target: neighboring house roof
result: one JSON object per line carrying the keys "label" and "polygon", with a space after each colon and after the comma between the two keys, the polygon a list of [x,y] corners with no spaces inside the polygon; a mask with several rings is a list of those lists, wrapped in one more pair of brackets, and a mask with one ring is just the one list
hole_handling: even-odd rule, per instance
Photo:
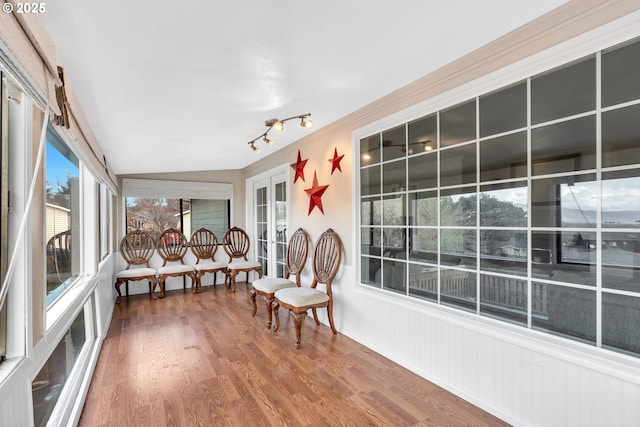
{"label": "neighboring house roof", "polygon": [[52,204],[50,203],[46,203],[46,206],[51,208],[64,211],[68,213],[70,213],[70,209],[57,205]]}

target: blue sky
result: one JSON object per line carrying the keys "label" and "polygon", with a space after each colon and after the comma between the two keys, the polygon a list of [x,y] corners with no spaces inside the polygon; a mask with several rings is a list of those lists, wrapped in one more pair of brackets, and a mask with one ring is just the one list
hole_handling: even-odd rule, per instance
{"label": "blue sky", "polygon": [[68,175],[77,176],[79,175],[79,168],[63,155],[48,142],[47,141],[46,150],[46,177],[47,185],[54,185],[58,182],[65,183]]}

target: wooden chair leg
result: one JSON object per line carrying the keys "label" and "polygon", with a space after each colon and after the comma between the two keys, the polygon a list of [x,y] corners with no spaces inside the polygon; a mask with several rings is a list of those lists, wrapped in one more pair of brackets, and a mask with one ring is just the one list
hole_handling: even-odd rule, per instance
{"label": "wooden chair leg", "polygon": [[320,322],[317,314],[317,310],[316,308],[312,308],[312,311],[313,315],[316,325],[320,325]]}
{"label": "wooden chair leg", "polygon": [[298,350],[301,346],[301,330],[303,322],[307,315],[307,312],[305,311],[301,313],[295,313],[291,310],[291,316],[293,317],[296,336],[296,341],[295,346]]}
{"label": "wooden chair leg", "polygon": [[253,287],[250,292],[250,296],[252,303],[252,316],[256,316],[255,315],[257,311],[256,296],[256,291]]}
{"label": "wooden chair leg", "polygon": [[[163,277],[158,279],[158,283],[160,290],[159,298],[163,298],[164,296],[164,290],[165,278]],[[155,290],[155,286],[154,284],[154,288]]]}
{"label": "wooden chair leg", "polygon": [[237,276],[239,272],[235,271],[231,271],[229,274],[230,278],[230,283],[232,292],[236,293],[236,276]]}
{"label": "wooden chair leg", "polygon": [[226,270],[221,270],[224,275],[224,282],[223,282],[226,287],[229,279],[229,272]]}
{"label": "wooden chair leg", "polygon": [[337,331],[334,325],[333,317],[332,304],[332,300],[330,300],[328,305],[327,307],[327,311],[329,323],[333,334],[337,334]]}
{"label": "wooden chair leg", "polygon": [[199,293],[201,289],[200,285],[200,281],[196,279],[196,273],[191,273],[189,276],[191,280],[191,285],[192,293]]}
{"label": "wooden chair leg", "polygon": [[279,327],[280,327],[279,308],[279,304],[277,300],[274,300],[272,304],[272,308],[273,316],[275,319],[275,325],[273,326],[273,330],[274,332],[278,331]]}
{"label": "wooden chair leg", "polygon": [[116,299],[116,303],[119,304],[121,301],[121,294],[120,287],[122,283],[122,280],[116,280],[115,285],[114,283],[115,291],[116,289],[118,295]]}
{"label": "wooden chair leg", "polygon": [[267,298],[266,296],[264,297],[265,301],[267,317],[267,329],[270,329],[272,325],[272,303],[274,302],[274,298]]}

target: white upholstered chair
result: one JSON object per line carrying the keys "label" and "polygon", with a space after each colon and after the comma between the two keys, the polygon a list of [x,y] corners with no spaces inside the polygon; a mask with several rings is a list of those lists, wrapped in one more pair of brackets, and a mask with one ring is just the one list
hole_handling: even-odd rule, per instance
{"label": "white upholstered chair", "polygon": [[187,276],[191,278],[191,288],[194,293],[196,280],[194,266],[184,263],[184,257],[187,251],[187,240],[183,233],[173,227],[162,232],[158,238],[157,247],[158,253],[163,260],[163,265],[158,268],[158,282],[160,286],[160,297],[164,297],[165,281],[167,277],[172,277]]}
{"label": "white upholstered chair", "polygon": [[[267,317],[267,328],[271,328],[272,322],[272,304],[274,300],[276,291],[286,288],[300,287],[300,275],[306,263],[308,252],[309,243],[307,234],[301,227],[294,232],[289,241],[287,249],[285,278],[274,278],[266,277],[256,280],[252,283],[252,289],[250,293],[253,306],[252,314],[254,317],[257,310],[256,295],[260,295],[264,298],[265,302]],[[295,275],[295,282],[289,279],[290,275]]]}
{"label": "white upholstered chair", "polygon": [[256,271],[261,279],[262,277],[262,266],[260,262],[254,261],[248,261],[247,255],[250,248],[250,241],[246,232],[242,229],[238,227],[233,227],[227,231],[223,237],[223,247],[229,258],[227,269],[231,288],[234,293],[236,289],[236,276],[241,272],[246,272],[247,276],[247,285],[249,282],[249,272]]}
{"label": "white upholstered chair", "polygon": [[[331,228],[321,235],[316,244],[313,259],[313,269],[314,279],[309,287],[305,286],[281,289],[275,292],[275,299],[272,305],[275,322],[274,331],[279,330],[279,307],[288,308],[293,318],[296,336],[295,348],[301,348],[301,329],[308,310],[311,308],[316,324],[320,324],[317,314],[317,308],[327,308],[327,313],[330,326],[333,333],[337,333],[334,325],[332,307],[333,309],[332,282],[340,266],[342,249],[339,237]],[[319,283],[325,285],[323,291],[316,288]]]}
{"label": "white upholstered chair", "polygon": [[202,286],[201,279],[206,273],[211,273],[214,275],[213,280],[213,285],[216,285],[216,273],[221,272],[225,274],[225,284],[227,276],[227,262],[215,261],[215,255],[218,248],[218,241],[216,235],[210,230],[203,227],[193,232],[190,238],[190,248],[196,258],[196,262],[194,266],[196,274],[196,292],[200,291]]}
{"label": "white upholstered chair", "polygon": [[156,269],[150,267],[149,261],[153,255],[155,248],[155,244],[153,238],[147,233],[140,230],[136,230],[130,232],[122,238],[120,245],[120,254],[127,263],[126,268],[116,274],[116,281],[114,285],[118,295],[116,302],[119,303],[121,298],[121,293],[120,288],[121,284],[130,281],[148,280],[152,284],[151,293],[153,293],[157,284],[157,273]]}

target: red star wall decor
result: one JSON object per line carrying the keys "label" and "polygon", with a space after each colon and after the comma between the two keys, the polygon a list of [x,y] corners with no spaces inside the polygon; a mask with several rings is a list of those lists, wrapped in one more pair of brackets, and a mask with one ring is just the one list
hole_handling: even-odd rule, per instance
{"label": "red star wall decor", "polygon": [[329,185],[318,186],[316,171],[314,171],[314,175],[312,187],[304,190],[310,198],[309,208],[308,215],[310,215],[313,209],[317,206],[324,216],[324,214],[321,197],[328,187]]}
{"label": "red star wall decor", "polygon": [[298,150],[297,161],[293,164],[291,164],[291,166],[295,171],[294,184],[300,176],[301,179],[302,177],[302,181],[305,181],[304,174],[304,168],[308,160],[309,159],[302,160],[301,157],[300,150]]}
{"label": "red star wall decor", "polygon": [[332,166],[331,175],[333,175],[333,173],[336,169],[342,172],[341,169],[340,163],[343,158],[344,158],[344,154],[339,156],[338,157],[337,148],[334,148],[334,154],[333,158],[328,160],[328,161],[332,163]]}

